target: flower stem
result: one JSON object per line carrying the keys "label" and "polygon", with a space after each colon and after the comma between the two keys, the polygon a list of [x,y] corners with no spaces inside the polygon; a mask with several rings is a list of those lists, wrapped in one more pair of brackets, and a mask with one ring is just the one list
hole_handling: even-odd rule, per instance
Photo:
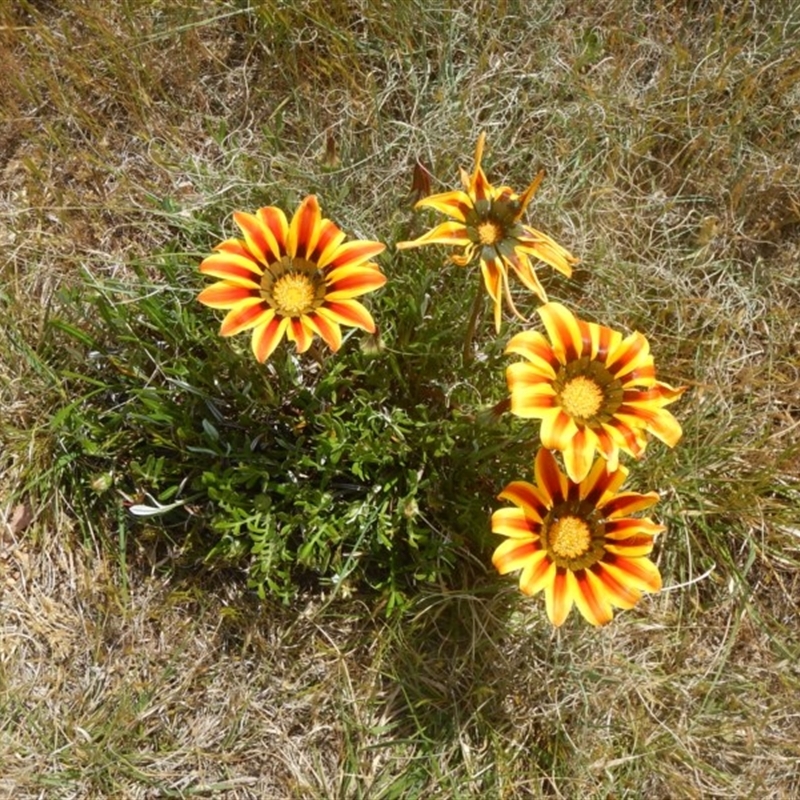
{"label": "flower stem", "polygon": [[480,286],[477,286],[470,314],[463,352],[463,360],[465,364],[469,363],[472,359],[473,355],[472,350],[472,344],[480,312],[483,305],[484,296]]}

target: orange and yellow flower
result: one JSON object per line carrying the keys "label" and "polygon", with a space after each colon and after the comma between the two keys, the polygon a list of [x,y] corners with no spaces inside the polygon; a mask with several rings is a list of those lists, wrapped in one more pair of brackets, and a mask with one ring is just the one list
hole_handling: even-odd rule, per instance
{"label": "orange and yellow flower", "polygon": [[306,352],[316,333],[335,351],[342,343],[341,325],[350,325],[374,334],[375,323],[368,310],[354,298],[380,288],[387,281],[377,265],[369,260],[386,249],[382,243],[362,240],[345,242],[346,235],[331,221],[322,217],[316,196],[305,197],[289,224],[283,210],[273,206],[260,208],[255,214],[236,212],[233,217],[244,237],[228,239],[215,247],[216,252],[203,260],[199,268],[202,273],[222,279],[201,291],[197,301],[213,308],[229,310],[221,325],[220,334],[227,337],[252,329],[252,350],[257,360],[262,363],[271,355],[283,336],[296,343],[298,352]]}
{"label": "orange and yellow flower", "polygon": [[511,395],[511,412],[521,417],[541,419],[540,438],[545,448],[562,451],[568,475],[575,482],[581,482],[590,471],[595,450],[607,459],[609,472],[617,471],[620,450],[639,458],[645,450],[648,431],[672,448],[680,438],[683,431],[676,419],[664,407],[678,398],[686,388],[675,388],[656,380],[654,362],[646,337],[636,332],[625,338],[618,332],[600,325],[579,320],[562,304],[551,302],[538,309],[550,339],[535,331],[521,332],[509,341],[505,352],[523,356],[526,360],[507,367],[507,380]]}
{"label": "orange and yellow flower", "polygon": [[432,195],[417,202],[415,208],[429,207],[445,213],[454,220],[442,223],[416,240],[400,242],[395,246],[401,249],[436,243],[464,248],[460,254],[450,254],[450,260],[458,266],[466,266],[478,256],[486,290],[494,302],[495,329],[500,330],[502,311],[501,294],[505,296],[511,311],[520,317],[512,298],[509,283],[509,267],[521,282],[545,303],[547,297],[530,261],[530,256],[537,258],[569,277],[578,260],[547,235],[521,222],[522,215],[545,174],[541,171],[521,196],[506,186],[495,187],[490,184],[481,166],[485,137],[482,132],[477,143],[474,172],[470,177],[462,168],[461,178],[464,189]]}
{"label": "orange and yellow flower", "polygon": [[665,529],[648,518],[633,518],[630,514],[654,505],[660,497],[655,493],[618,492],[628,473],[623,466],[609,472],[603,459],[598,458],[583,481],[575,482],[561,472],[553,455],[543,447],[537,454],[534,467],[535,484],[519,481],[511,482],[499,496],[516,506],[495,511],[492,517],[492,532],[508,537],[494,552],[492,561],[501,575],[521,569],[519,584],[523,594],[533,595],[544,589],[547,614],[552,624],[559,626],[565,621],[574,603],[582,615],[593,625],[603,625],[613,618],[612,607],[630,609],[640,600],[643,592],[656,592],[662,587],[658,569],[648,557],[652,550],[654,536]]}

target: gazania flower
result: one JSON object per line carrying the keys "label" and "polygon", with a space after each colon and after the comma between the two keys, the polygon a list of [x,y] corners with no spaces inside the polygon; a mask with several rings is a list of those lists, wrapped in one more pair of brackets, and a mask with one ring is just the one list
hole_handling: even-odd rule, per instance
{"label": "gazania flower", "polygon": [[342,343],[341,325],[355,326],[371,333],[375,332],[375,324],[368,310],[354,298],[383,286],[387,279],[370,259],[385,250],[383,243],[359,240],[345,242],[345,235],[332,221],[322,218],[316,197],[312,195],[304,199],[289,224],[282,210],[273,206],[260,208],[255,215],[236,211],[234,218],[244,238],[226,240],[214,248],[217,252],[203,260],[199,268],[202,273],[222,279],[203,290],[198,297],[198,301],[213,308],[229,309],[220,329],[222,337],[252,329],[252,350],[257,360],[263,362],[270,356],[283,336],[296,343],[298,352],[306,352],[316,333],[335,351]]}
{"label": "gazania flower", "polygon": [[460,254],[452,254],[449,259],[458,266],[465,266],[478,257],[486,289],[494,303],[495,328],[499,331],[502,311],[500,297],[504,295],[511,310],[519,317],[511,296],[508,276],[510,267],[524,285],[546,303],[547,297],[530,261],[530,256],[538,258],[569,277],[578,260],[547,235],[522,223],[521,219],[544,174],[540,172],[521,196],[506,186],[492,187],[480,165],[486,136],[482,132],[477,143],[474,172],[471,177],[461,170],[461,178],[464,189],[433,195],[417,202],[414,208],[431,207],[446,214],[456,221],[444,222],[417,239],[398,243],[400,249],[436,243],[453,245],[464,249]]}
{"label": "gazania flower", "polygon": [[521,332],[509,341],[505,352],[523,356],[526,360],[507,367],[507,379],[511,395],[511,411],[520,417],[541,419],[540,437],[544,447],[562,451],[568,475],[575,482],[583,481],[590,469],[595,450],[607,459],[609,471],[617,471],[620,449],[638,458],[646,448],[646,432],[650,432],[670,446],[674,446],[683,434],[679,423],[664,407],[678,398],[686,388],[675,389],[656,380],[654,363],[647,339],[638,332],[625,338],[617,331],[578,319],[562,304],[551,302],[537,309],[551,340],[535,331]]}
{"label": "gazania flower", "polygon": [[500,575],[522,569],[519,581],[521,591],[530,596],[544,589],[547,614],[553,625],[561,626],[575,603],[583,616],[593,625],[601,625],[613,619],[612,607],[631,609],[640,599],[643,592],[655,592],[661,588],[661,578],[657,568],[647,557],[652,552],[654,536],[665,529],[648,518],[634,518],[628,515],[655,504],[659,498],[657,494],[617,493],[628,474],[624,466],[609,472],[602,459],[597,459],[586,478],[579,482],[572,481],[561,472],[553,455],[543,447],[537,454],[534,467],[535,485],[524,481],[511,482],[498,497],[513,503],[517,507],[499,509],[492,516],[492,532],[508,537],[494,552],[492,560]]}

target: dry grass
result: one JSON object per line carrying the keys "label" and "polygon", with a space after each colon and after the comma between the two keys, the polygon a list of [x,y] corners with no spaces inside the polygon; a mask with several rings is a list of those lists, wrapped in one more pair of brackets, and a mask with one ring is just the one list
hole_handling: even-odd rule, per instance
{"label": "dry grass", "polygon": [[[524,3],[326,2],[21,2],[0,9],[0,207],[0,610],[0,795],[12,798],[212,797],[237,798],[792,798],[800,795],[800,527],[800,191],[800,54],[800,11],[794,3],[706,2],[619,3],[607,1]],[[538,602],[519,604],[512,589],[500,596],[450,590],[417,598],[409,614],[387,623],[368,601],[308,597],[290,609],[252,601],[237,574],[176,574],[150,539],[127,543],[90,517],[78,534],[76,496],[55,480],[64,458],[53,416],[69,399],[51,356],[65,346],[45,323],[72,284],[128,275],[133,264],[145,264],[158,284],[158,254],[170,249],[194,269],[198,241],[214,242],[224,221],[218,212],[320,191],[330,212],[354,231],[388,229],[406,239],[412,164],[421,157],[446,186],[469,159],[478,129],[488,130],[491,171],[521,185],[541,163],[549,170],[533,211],[537,223],[584,258],[573,282],[548,284],[551,292],[580,302],[587,314],[646,332],[659,355],[664,379],[692,386],[679,410],[686,437],[674,452],[653,448],[646,480],[666,495],[659,512],[669,527],[658,556],[669,589],[598,632],[572,620],[559,632],[549,630]]]}

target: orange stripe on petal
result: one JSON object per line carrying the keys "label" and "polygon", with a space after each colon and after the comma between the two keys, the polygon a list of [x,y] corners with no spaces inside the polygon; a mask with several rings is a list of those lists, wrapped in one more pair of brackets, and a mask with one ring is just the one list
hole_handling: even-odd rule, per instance
{"label": "orange stripe on petal", "polygon": [[265,227],[259,218],[255,215],[243,212],[234,212],[234,220],[243,233],[247,248],[260,263],[265,265],[274,260],[267,257],[271,250],[265,231]]}
{"label": "orange stripe on petal", "polygon": [[449,221],[440,224],[430,231],[414,240],[399,242],[394,246],[398,249],[406,249],[436,243],[466,246],[470,244],[470,239],[466,228],[463,223],[453,221]]}
{"label": "orange stripe on petal", "polygon": [[273,206],[259,208],[256,215],[263,224],[265,229],[264,234],[266,241],[269,242],[273,258],[269,262],[278,261],[287,254],[286,243],[288,232],[288,224],[286,216],[280,208]]}
{"label": "orange stripe on petal", "polygon": [[502,575],[524,568],[532,557],[541,550],[540,544],[531,540],[523,541],[516,539],[508,539],[497,547],[492,556],[492,562],[497,571]]}
{"label": "orange stripe on petal", "polygon": [[323,339],[333,352],[337,352],[340,349],[342,341],[342,334],[341,329],[338,324],[315,313],[308,315],[308,323],[322,339]]}
{"label": "orange stripe on petal", "polygon": [[[498,495],[498,499],[506,500],[515,504],[521,511],[526,516],[538,523],[542,522],[551,505],[547,496],[537,487],[525,481],[514,481],[506,486],[504,490]],[[539,528],[535,526],[529,526],[530,531],[538,533]],[[512,511],[510,508],[505,511]]]}
{"label": "orange stripe on petal", "polygon": [[578,429],[575,435],[571,438],[567,447],[563,449],[563,454],[566,470],[569,477],[574,483],[579,483],[585,479],[591,470],[595,453],[596,437],[591,429],[584,427]]}
{"label": "orange stripe on petal", "polygon": [[[541,416],[540,438],[545,448],[563,451],[568,447],[572,439],[578,432],[577,426],[572,418],[559,407],[555,407],[546,414]],[[514,398],[512,394],[512,413],[519,413],[514,410]]]}
{"label": "orange stripe on petal", "polygon": [[606,366],[609,371],[616,378],[621,378],[633,371],[648,366],[652,361],[648,340],[641,334],[637,332],[627,337],[609,356]]}
{"label": "orange stripe on petal", "polygon": [[321,223],[320,234],[313,252],[309,255],[308,260],[319,265],[323,258],[327,255],[329,261],[330,256],[345,239],[345,234],[330,220],[322,218]]}
{"label": "orange stripe on petal", "polygon": [[644,494],[632,492],[625,492],[614,496],[600,506],[603,514],[607,519],[619,519],[655,505],[660,499],[659,495],[655,492]]}
{"label": "orange stripe on petal", "polygon": [[554,626],[559,627],[566,619],[572,607],[577,590],[574,575],[563,568],[556,568],[556,572],[551,583],[545,587],[546,608],[549,619]]}
{"label": "orange stripe on petal", "polygon": [[212,308],[223,309],[233,308],[243,300],[251,296],[254,290],[246,287],[233,285],[226,282],[220,282],[212,285],[204,289],[198,296],[197,301]]}
{"label": "orange stripe on petal", "polygon": [[583,348],[583,336],[577,318],[562,304],[555,302],[550,302],[537,309],[548,333],[555,352],[564,363],[575,360],[581,357]]}
{"label": "orange stripe on petal", "polygon": [[613,471],[608,470],[607,463],[601,458],[597,458],[589,474],[581,484],[580,498],[595,507],[604,497],[614,495],[623,483],[629,472],[624,467]]}
{"label": "orange stripe on petal", "polygon": [[264,272],[263,266],[256,262],[253,256],[248,251],[247,255],[241,255],[234,253],[214,253],[203,260],[198,268],[201,273],[225,279],[244,279],[249,275],[249,280],[257,280]]}
{"label": "orange stripe on petal", "polygon": [[[379,242],[364,240],[355,240],[342,244],[330,254],[330,260],[320,260],[319,267],[328,270],[333,270],[340,267],[355,267],[363,265],[370,259],[385,251],[385,245]],[[377,266],[372,267],[377,271]]]}
{"label": "orange stripe on petal", "polygon": [[537,554],[533,555],[521,574],[519,583],[520,589],[525,595],[532,596],[542,590],[547,588],[552,582],[556,573],[556,566],[547,556],[544,550],[540,550],[541,555]]}
{"label": "orange stripe on petal", "polygon": [[263,320],[265,315],[272,311],[260,298],[249,298],[230,311],[223,321],[220,330],[220,336],[231,336],[260,324]]}
{"label": "orange stripe on petal", "polygon": [[329,289],[326,295],[326,299],[333,301],[353,298],[380,288],[387,282],[386,276],[376,269],[365,266],[346,266],[333,269],[326,277]]}
{"label": "orange stripe on petal", "polygon": [[600,626],[606,624],[613,618],[613,612],[607,596],[595,575],[586,570],[581,570],[575,573],[575,578],[578,590],[575,596],[576,605],[583,616],[591,625]]}
{"label": "orange stripe on petal", "polygon": [[633,608],[637,604],[641,597],[641,593],[633,588],[622,583],[607,570],[602,562],[598,562],[589,569],[595,575],[602,585],[602,589],[611,603],[618,608],[627,609]]}
{"label": "orange stripe on petal", "polygon": [[277,317],[272,309],[270,309],[271,315],[267,317],[266,321],[256,328],[253,333],[251,344],[253,352],[257,360],[262,363],[272,354],[283,336],[288,325],[289,320],[285,317]]}
{"label": "orange stripe on petal", "polygon": [[661,576],[656,566],[647,557],[635,558],[628,558],[608,552],[602,559],[603,565],[615,579],[634,590],[654,592],[659,590],[662,585]]}
{"label": "orange stripe on petal", "polygon": [[551,507],[566,499],[567,489],[567,479],[560,470],[554,456],[546,448],[540,448],[536,456],[534,464],[534,472],[537,485],[543,496],[547,501],[547,506]]}
{"label": "orange stripe on petal", "polygon": [[304,199],[291,220],[287,240],[287,250],[290,256],[304,258],[314,251],[321,232],[321,212],[316,196],[310,195]]}
{"label": "orange stripe on petal", "polygon": [[355,300],[346,300],[338,302],[327,303],[316,310],[317,315],[324,317],[338,324],[343,324],[360,328],[370,333],[375,333],[375,324],[371,315],[364,306]]}
{"label": "orange stripe on petal", "polygon": [[287,338],[296,343],[298,353],[305,353],[309,348],[313,339],[313,332],[306,323],[304,317],[298,318],[291,318],[287,330]]}
{"label": "orange stripe on petal", "polygon": [[512,337],[506,346],[505,353],[519,355],[531,362],[531,367],[550,380],[554,380],[556,376],[556,370],[559,366],[559,362],[549,342],[541,333],[534,331],[525,331]]}
{"label": "orange stripe on petal", "polygon": [[461,190],[454,191],[432,195],[419,201],[415,205],[415,209],[426,208],[432,208],[445,214],[463,223],[466,219],[466,216],[473,208],[472,202],[469,196]]}

